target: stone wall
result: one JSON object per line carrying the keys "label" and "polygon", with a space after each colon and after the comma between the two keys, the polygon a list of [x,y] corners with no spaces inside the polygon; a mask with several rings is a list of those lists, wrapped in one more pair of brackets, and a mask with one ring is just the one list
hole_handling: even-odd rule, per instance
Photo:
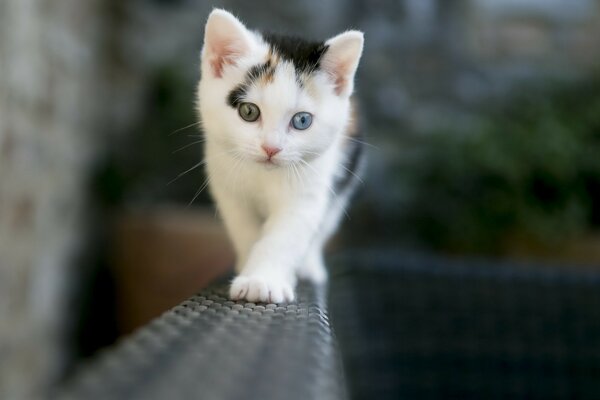
{"label": "stone wall", "polygon": [[59,375],[65,358],[64,335],[69,318],[67,300],[74,271],[72,261],[82,243],[82,228],[86,213],[84,183],[98,144],[95,106],[101,89],[98,59],[98,36],[101,14],[97,1],[57,0],[7,0],[0,3],[0,399],[34,399],[40,397]]}

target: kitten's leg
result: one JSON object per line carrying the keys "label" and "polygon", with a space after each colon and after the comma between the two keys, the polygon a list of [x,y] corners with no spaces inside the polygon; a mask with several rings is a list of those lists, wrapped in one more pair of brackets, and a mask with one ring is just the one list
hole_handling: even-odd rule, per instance
{"label": "kitten's leg", "polygon": [[316,284],[324,284],[327,280],[327,271],[324,263],[322,243],[317,244],[319,245],[313,244],[309,250],[303,262],[298,265],[296,272],[298,278],[300,279],[307,280]]}
{"label": "kitten's leg", "polygon": [[275,302],[292,301],[294,297],[294,289],[296,282],[295,268],[304,258],[319,226],[319,222],[323,213],[325,201],[313,201],[309,204],[296,204],[285,210],[280,211],[267,220],[261,237],[252,248],[246,264],[238,277],[234,279],[230,291],[230,296],[234,299],[240,299],[244,298],[250,301]]}
{"label": "kitten's leg", "polygon": [[344,214],[352,189],[352,187],[338,196],[330,205],[320,227],[319,232],[311,245],[304,261],[297,265],[296,273],[299,279],[303,279],[308,280],[316,284],[321,284],[327,282],[327,269],[325,265],[323,256],[324,248],[331,236],[335,233]]}
{"label": "kitten's leg", "polygon": [[246,262],[250,251],[253,245],[258,239],[260,231],[260,225],[257,217],[246,207],[233,200],[231,196],[223,196],[218,200],[219,210],[233,244],[236,254],[236,265],[235,270],[239,273]]}

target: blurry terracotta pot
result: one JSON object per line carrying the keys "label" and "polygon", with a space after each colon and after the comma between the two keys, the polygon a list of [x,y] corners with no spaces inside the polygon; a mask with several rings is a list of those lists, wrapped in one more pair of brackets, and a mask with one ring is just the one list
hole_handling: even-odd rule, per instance
{"label": "blurry terracotta pot", "polygon": [[116,283],[117,323],[121,334],[129,332],[145,323],[198,291],[229,271],[233,265],[234,256],[223,226],[212,209],[191,210],[154,209],[135,212],[124,213],[117,218],[114,230],[114,252],[112,266]]}

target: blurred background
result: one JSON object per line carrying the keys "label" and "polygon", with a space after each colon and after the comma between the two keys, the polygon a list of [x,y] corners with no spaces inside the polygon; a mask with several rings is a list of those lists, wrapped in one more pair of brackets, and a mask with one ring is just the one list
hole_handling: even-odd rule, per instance
{"label": "blurred background", "polygon": [[351,27],[366,32],[366,45],[355,85],[370,156],[369,172],[331,251],[397,249],[456,257],[475,256],[581,265],[600,264],[600,2],[593,0],[353,0],[299,1],[87,0],[3,0],[0,7],[0,398],[36,398],[59,381],[84,359],[194,293],[228,271],[234,258],[207,192],[196,193],[204,181],[202,146],[194,106],[204,22],[215,5],[232,11],[250,27],[325,39]]}

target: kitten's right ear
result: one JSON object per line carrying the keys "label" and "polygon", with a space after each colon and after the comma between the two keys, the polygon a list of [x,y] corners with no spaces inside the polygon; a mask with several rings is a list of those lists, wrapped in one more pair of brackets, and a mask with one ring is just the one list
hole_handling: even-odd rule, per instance
{"label": "kitten's right ear", "polygon": [[235,64],[236,60],[250,52],[252,43],[251,34],[241,22],[230,13],[221,9],[214,9],[209,16],[205,28],[204,44],[202,55],[210,68],[214,77],[221,78],[224,66],[228,64]]}

